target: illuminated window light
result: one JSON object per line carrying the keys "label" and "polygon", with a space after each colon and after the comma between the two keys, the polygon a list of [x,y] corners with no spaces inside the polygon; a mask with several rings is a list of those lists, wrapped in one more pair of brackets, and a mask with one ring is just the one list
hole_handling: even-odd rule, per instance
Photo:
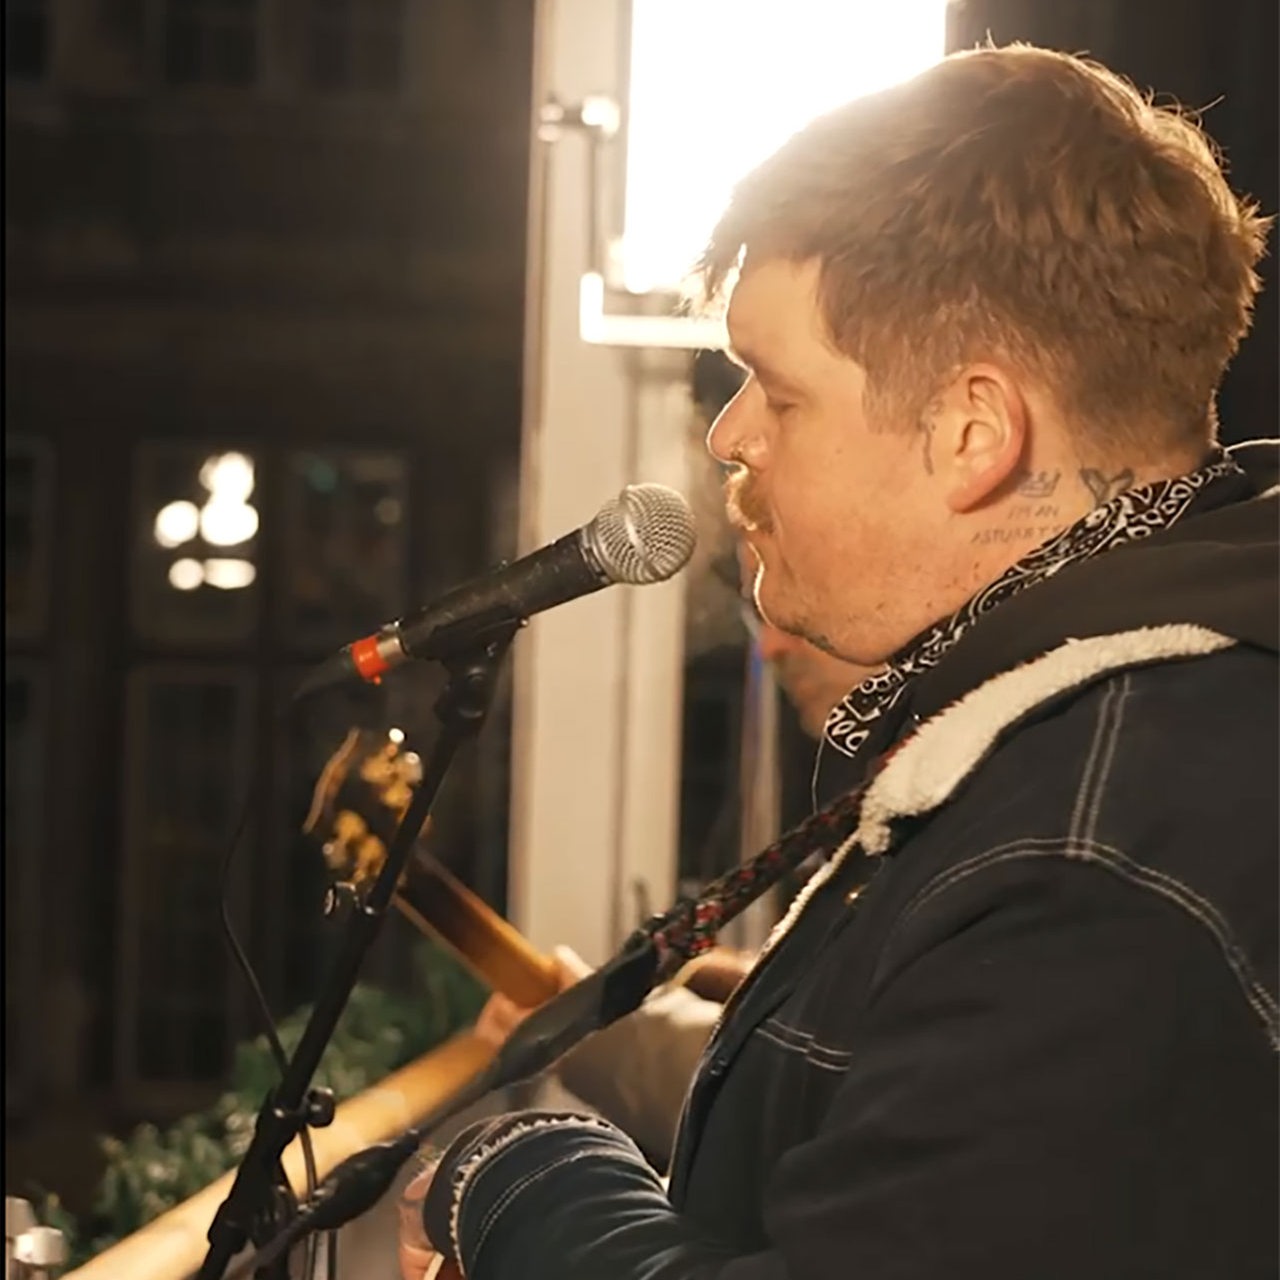
{"label": "illuminated window light", "polygon": [[156,515],[154,526],[154,537],[159,546],[169,549],[179,546],[195,537],[199,527],[199,511],[193,502],[180,500],[168,503]]}
{"label": "illuminated window light", "polygon": [[224,590],[233,590],[246,588],[252,584],[256,577],[256,569],[253,563],[245,559],[231,558],[213,558],[205,561],[203,568],[204,579],[210,586]]}
{"label": "illuminated window light", "polygon": [[620,257],[623,286],[636,293],[679,287],[728,200],[732,185],[812,118],[845,102],[911,77],[944,55],[946,0],[633,0],[624,233]]}
{"label": "illuminated window light", "polygon": [[215,494],[199,512],[200,531],[205,541],[212,546],[225,547],[238,546],[251,540],[256,534],[259,524],[258,512],[253,506],[235,498],[227,499]]}
{"label": "illuminated window light", "polygon": [[205,580],[205,570],[199,561],[189,558],[176,560],[170,567],[168,573],[168,581],[173,588],[183,591],[191,591],[200,587]]}
{"label": "illuminated window light", "polygon": [[253,462],[245,455],[236,451],[209,457],[201,467],[199,475],[201,484],[216,498],[242,503],[246,501],[253,491],[255,475]]}

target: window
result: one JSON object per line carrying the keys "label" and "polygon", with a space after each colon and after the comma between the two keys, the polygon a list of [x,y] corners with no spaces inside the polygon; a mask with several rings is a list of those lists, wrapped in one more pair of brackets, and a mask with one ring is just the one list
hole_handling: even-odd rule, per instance
{"label": "window", "polygon": [[[218,910],[221,866],[253,762],[249,757],[253,688],[249,677],[205,667],[146,665],[133,674],[129,690],[125,758],[129,769],[118,949],[120,967],[117,1054],[121,1082],[184,1082],[219,1078],[226,1067],[242,985],[232,981]],[[250,854],[242,849],[234,893],[238,915],[243,915],[240,887],[251,872]]]}
{"label": "window", "polygon": [[[746,4],[738,0],[637,0],[629,7],[631,31],[628,85],[624,236],[620,247],[623,281],[635,292],[678,287],[724,206],[732,185],[808,120],[844,102],[904,80],[941,58],[945,50],[947,0],[895,0],[891,4],[854,0],[790,0],[785,4]],[[708,131],[717,138],[714,148],[707,145]]]}
{"label": "window", "polygon": [[5,567],[6,637],[35,638],[45,629],[48,599],[53,454],[43,440],[13,436],[5,441]]}
{"label": "window", "polygon": [[170,84],[241,87],[253,84],[258,77],[259,55],[259,9],[257,0],[167,0],[165,29],[164,62],[166,78]]}
{"label": "window", "polygon": [[44,848],[46,757],[46,687],[43,669],[37,665],[7,661],[5,678],[4,851],[5,979],[5,1088],[7,1102],[20,1108],[35,1077],[35,1056],[44,1039],[37,1022],[42,1003],[40,962],[41,932],[41,872]]}
{"label": "window", "polygon": [[51,35],[48,0],[4,0],[5,27],[4,32],[6,78],[14,80],[41,80],[46,76],[50,59]]}
{"label": "window", "polygon": [[340,646],[405,610],[406,546],[406,467],[403,459],[393,454],[304,452],[291,455],[288,462],[285,517],[285,579],[279,597],[284,636],[306,647],[329,648]]}
{"label": "window", "polygon": [[257,566],[258,504],[256,455],[234,450],[151,444],[140,447],[137,461],[135,551],[133,569],[133,616],[136,633],[149,640],[178,643],[235,642],[249,640],[255,628],[258,607]]}
{"label": "window", "polygon": [[402,54],[404,0],[312,0],[309,47],[308,80],[315,88],[328,92],[390,92],[400,87],[403,73]]}

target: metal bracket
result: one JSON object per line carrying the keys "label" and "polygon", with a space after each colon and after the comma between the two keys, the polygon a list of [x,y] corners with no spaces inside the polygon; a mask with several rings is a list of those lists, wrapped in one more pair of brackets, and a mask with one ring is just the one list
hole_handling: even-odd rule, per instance
{"label": "metal bracket", "polygon": [[[587,227],[588,268],[579,281],[579,337],[588,344],[614,347],[688,350],[721,349],[729,343],[723,319],[675,315],[680,299],[674,295],[642,294],[611,288],[606,282],[617,277],[608,267],[622,237],[607,224],[605,187],[607,151],[621,132],[622,112],[618,102],[604,95],[592,95],[575,104],[567,104],[552,96],[539,112],[539,139],[549,143],[558,141],[568,133],[579,133],[587,139],[588,189]],[[607,301],[624,309],[610,310]]]}

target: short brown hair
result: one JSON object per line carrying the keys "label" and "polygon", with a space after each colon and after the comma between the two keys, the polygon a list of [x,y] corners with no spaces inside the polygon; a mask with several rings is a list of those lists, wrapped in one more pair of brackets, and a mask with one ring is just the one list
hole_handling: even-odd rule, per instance
{"label": "short brown hair", "polygon": [[[871,395],[916,416],[948,370],[984,353],[1000,353],[1043,382],[1100,447],[1186,444],[1215,431],[1214,397],[1224,369],[1248,327],[1269,220],[1228,188],[1217,152],[1195,121],[1175,108],[1159,107],[1116,74],[1086,59],[1022,45],[953,54],[911,81],[839,108],[808,125],[739,184],[698,265],[705,295],[715,300],[742,253],[819,261],[821,305],[835,346],[867,368]],[[1160,441],[1151,439],[1152,422],[1173,430]]]}

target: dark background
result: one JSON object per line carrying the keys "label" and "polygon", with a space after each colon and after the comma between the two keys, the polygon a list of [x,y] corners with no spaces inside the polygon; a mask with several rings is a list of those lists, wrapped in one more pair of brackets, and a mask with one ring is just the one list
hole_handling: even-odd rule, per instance
{"label": "dark background", "polygon": [[[287,733],[274,720],[283,693],[307,661],[513,550],[533,9],[525,0],[13,0],[5,5],[6,868],[6,1187],[35,1177],[82,1204],[96,1176],[95,1131],[183,1114],[216,1093],[232,1044],[255,1027],[216,930],[216,865],[236,800],[251,777],[259,783],[249,850],[236,866],[236,904],[273,1006],[283,1012],[311,994],[321,949],[317,850],[294,835],[322,760],[352,720],[429,727],[427,676],[356,704],[333,703]],[[1092,55],[1195,109],[1227,155],[1234,184],[1277,210],[1276,4],[1267,0],[969,0],[953,7],[950,47],[1022,39]],[[201,499],[200,463],[232,449],[252,458],[259,531],[246,553],[257,575],[250,588],[175,592],[165,578],[178,551],[157,548],[151,527],[166,502]],[[441,821],[454,862],[494,903],[504,900],[506,738],[501,712],[459,774]],[[687,695],[685,832],[702,836],[731,779],[742,654],[701,655]],[[1256,323],[1220,398],[1225,438],[1276,433],[1277,266],[1269,257]],[[401,982],[405,930],[388,934],[370,971],[375,980]],[[724,769],[692,768],[720,752]]]}

